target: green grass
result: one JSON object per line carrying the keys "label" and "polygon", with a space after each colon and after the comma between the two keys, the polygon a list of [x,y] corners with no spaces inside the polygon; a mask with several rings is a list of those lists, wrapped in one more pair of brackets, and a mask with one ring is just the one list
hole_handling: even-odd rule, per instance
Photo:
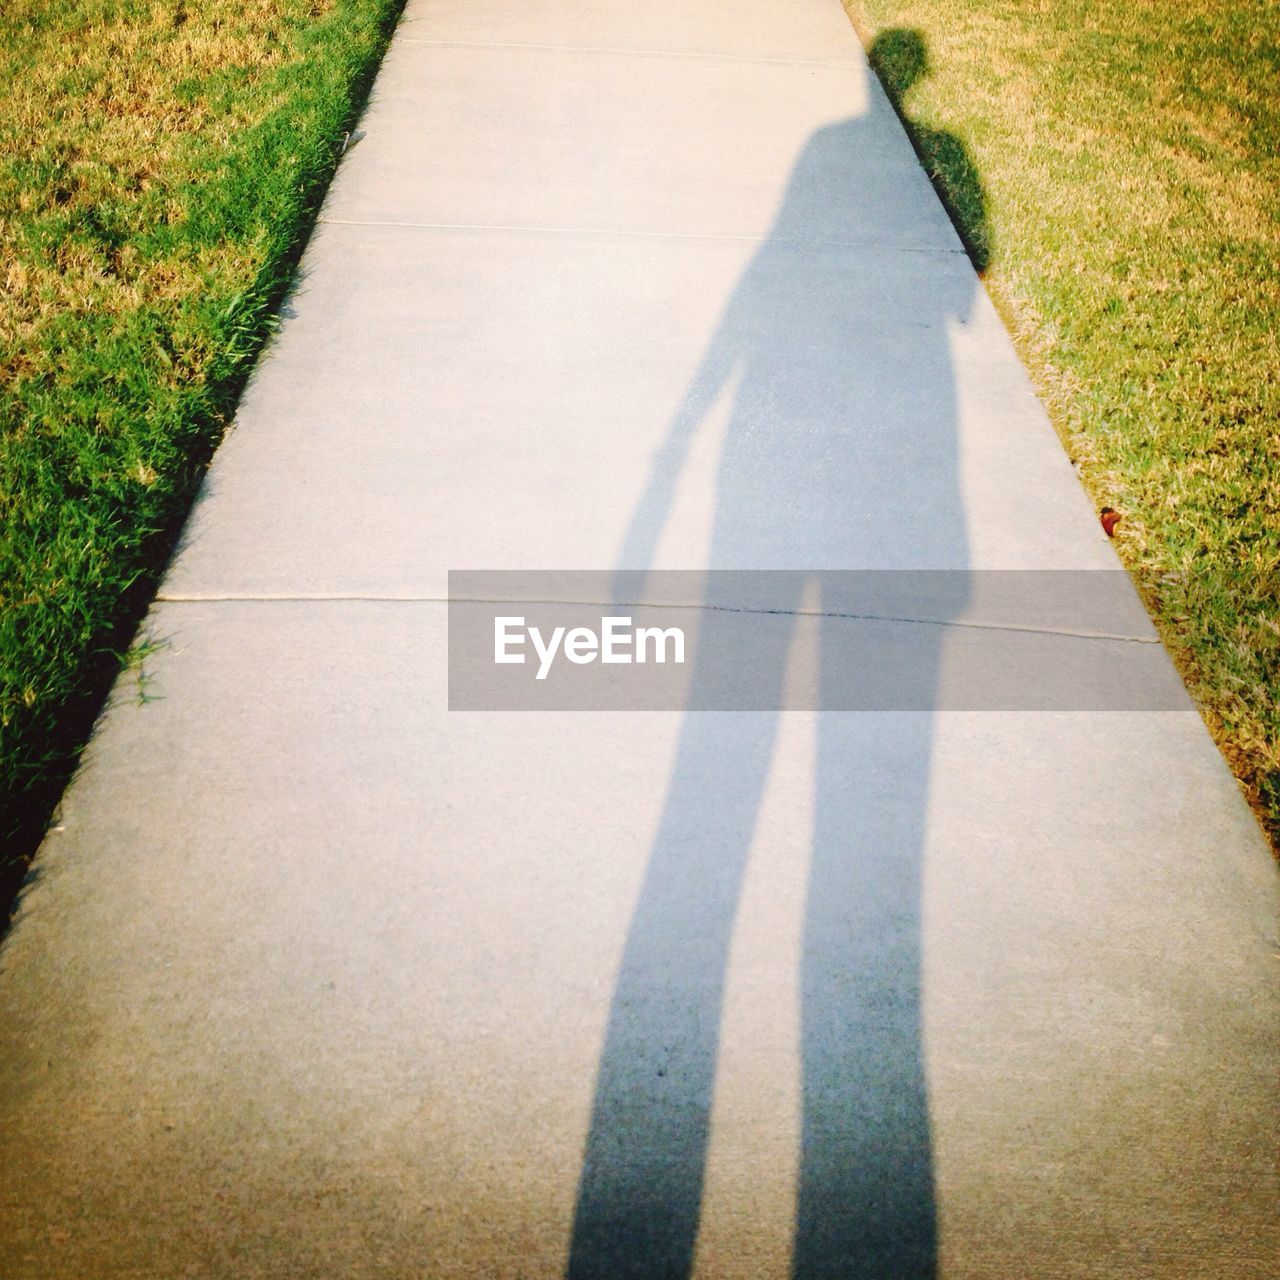
{"label": "green grass", "polygon": [[179,522],[263,340],[355,112],[361,102],[403,0],[8,0],[0,13],[0,80],[6,85],[0,128],[0,700],[0,901],[39,836],[153,587]]}
{"label": "green grass", "polygon": [[[1280,845],[1280,91],[1280,2],[1268,0],[846,0],[846,6],[976,260],[1095,503],[1122,512],[1116,547],[1135,578],[1212,731],[1273,838]],[[928,73],[914,80],[912,31],[927,48]],[[972,198],[975,172],[985,190],[986,224]]]}

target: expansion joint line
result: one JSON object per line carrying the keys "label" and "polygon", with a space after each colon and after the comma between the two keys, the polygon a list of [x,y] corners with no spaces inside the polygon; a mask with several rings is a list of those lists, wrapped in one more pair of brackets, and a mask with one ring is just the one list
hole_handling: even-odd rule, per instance
{"label": "expansion joint line", "polygon": [[420,47],[472,49],[522,50],[541,52],[611,55],[629,57],[672,58],[786,66],[823,68],[846,71],[862,70],[862,64],[855,61],[835,61],[815,59],[776,57],[764,55],[740,54],[712,51],[568,45],[529,42],[474,41],[433,39],[401,33],[396,36],[395,43]]}
{"label": "expansion joint line", "polygon": [[1099,630],[1043,627],[1013,623],[998,623],[961,619],[945,619],[818,609],[781,609],[688,602],[532,598],[508,599],[481,597],[450,597],[422,594],[319,593],[311,594],[235,593],[224,594],[164,593],[155,596],[157,604],[207,604],[230,603],[261,604],[324,603],[526,605],[585,608],[640,608],[677,611],[708,612],[874,622],[970,630],[1021,633],[1067,638],[1152,645],[1161,644],[1156,636],[1140,636]]}
{"label": "expansion joint line", "polygon": [[814,248],[838,248],[892,253],[964,256],[966,251],[960,246],[895,245],[868,239],[811,238],[706,232],[656,231],[642,229],[443,222],[402,219],[362,219],[322,216],[316,220],[321,224],[351,227],[396,228],[442,231],[567,235],[762,244],[767,242]]}

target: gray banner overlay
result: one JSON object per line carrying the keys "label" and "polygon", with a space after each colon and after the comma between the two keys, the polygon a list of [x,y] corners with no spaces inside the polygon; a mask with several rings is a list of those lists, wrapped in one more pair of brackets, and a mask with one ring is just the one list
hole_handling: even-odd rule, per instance
{"label": "gray banner overlay", "polygon": [[1191,704],[1127,575],[1120,571],[725,571],[717,572],[467,571],[449,573],[449,705],[451,710],[812,710],[835,711],[1030,710],[1090,711],[1187,710]]}

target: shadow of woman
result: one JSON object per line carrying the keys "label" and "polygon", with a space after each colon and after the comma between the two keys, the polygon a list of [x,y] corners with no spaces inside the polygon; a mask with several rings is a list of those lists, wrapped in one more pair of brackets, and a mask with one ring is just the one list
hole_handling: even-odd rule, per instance
{"label": "shadow of woman", "polygon": [[[797,1277],[927,1277],[935,1272],[936,1232],[930,1129],[920,1023],[920,885],[937,641],[914,641],[915,687],[926,691],[921,710],[846,711],[851,673],[841,660],[858,582],[839,571],[871,568],[964,570],[966,535],[956,476],[955,395],[947,326],[967,318],[976,284],[970,263],[914,236],[923,217],[900,160],[903,148],[888,101],[873,92],[869,113],[818,130],[795,164],[774,225],[734,291],[637,504],[617,565],[642,580],[669,517],[674,487],[691,439],[720,395],[732,384],[733,402],[719,465],[709,567],[716,570],[790,570],[768,576],[774,618],[796,615],[807,592],[820,598],[817,738],[811,844],[795,853],[808,859],[801,992],[802,1121],[792,1274]],[[779,711],[719,711],[718,656],[742,641],[738,574],[711,574],[673,772],[612,1000],[581,1176],[567,1274],[573,1280],[686,1277],[691,1272],[700,1216],[726,966],[741,885],[777,734]],[[749,657],[755,705],[782,706],[791,627],[763,629]],[[963,573],[956,573],[951,605],[962,602]]]}

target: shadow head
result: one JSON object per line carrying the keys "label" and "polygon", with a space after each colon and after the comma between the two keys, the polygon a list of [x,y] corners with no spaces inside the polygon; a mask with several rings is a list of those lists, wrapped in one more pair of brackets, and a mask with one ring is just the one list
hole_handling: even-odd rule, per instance
{"label": "shadow head", "polygon": [[892,28],[881,32],[874,39],[869,52],[870,64],[895,102],[899,104],[909,90],[929,73],[926,41],[919,31],[906,28]]}

